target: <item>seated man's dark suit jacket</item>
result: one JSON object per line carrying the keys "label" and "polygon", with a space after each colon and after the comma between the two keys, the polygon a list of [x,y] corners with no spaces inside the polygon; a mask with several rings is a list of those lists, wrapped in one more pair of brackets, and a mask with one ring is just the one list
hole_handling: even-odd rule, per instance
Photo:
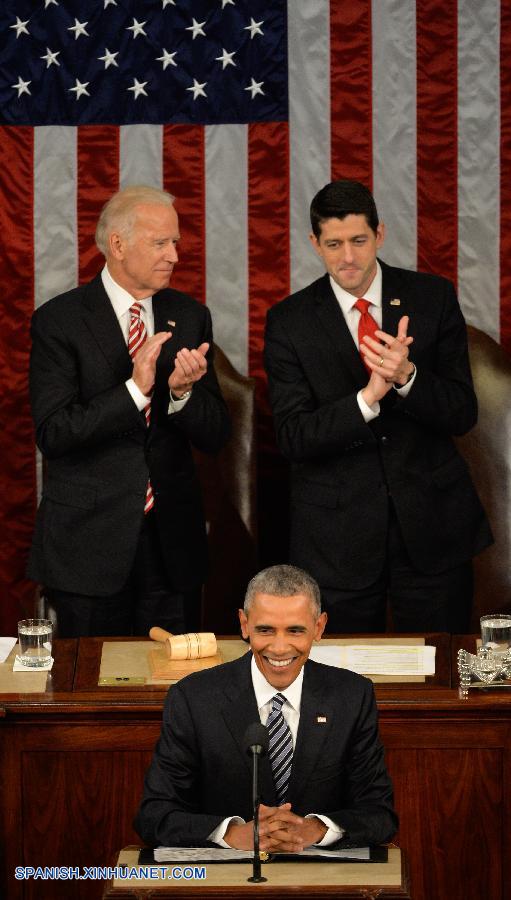
{"label": "seated man's dark suit jacket", "polygon": [[152,296],[155,332],[172,329],[173,336],[164,344],[158,361],[149,428],[124,384],[134,370],[122,331],[99,275],[92,282],[46,302],[33,316],[30,391],[37,443],[47,463],[27,575],[53,589],[105,597],[121,590],[130,572],[142,523],[147,481],[150,476],[155,498],[155,512],[170,584],[177,592],[196,589],[204,579],[206,560],[206,536],[200,491],[192,458],[191,445],[207,452],[216,452],[226,440],[229,431],[228,414],[214,372],[212,350],[208,352],[208,370],[181,411],[168,416],[169,393],[168,378],[174,366],[175,353],[182,347],[194,348],[206,341],[212,344],[211,318],[208,309],[184,294],[168,288]]}
{"label": "seated man's dark suit jacket", "polygon": [[437,574],[467,561],[493,541],[491,531],[465,463],[451,439],[468,431],[477,421],[477,405],[469,365],[465,324],[452,283],[443,278],[391,267],[381,262],[383,279],[382,300],[382,329],[395,336],[401,316],[410,316],[408,332],[414,338],[409,357],[417,366],[416,378],[406,398],[401,398],[393,388],[380,404],[380,415],[366,425],[357,402],[356,393],[367,385],[368,375],[326,275],[273,307],[266,318],[265,359],[278,446],[292,464],[290,561],[308,570],[323,587],[361,589],[376,581],[385,564],[389,501],[391,497],[411,562],[419,572]]}
{"label": "seated man's dark suit jacket", "polygon": [[[228,816],[238,815],[249,822],[252,818],[252,783],[251,762],[244,744],[244,735],[248,725],[260,721],[251,676],[251,652],[240,659],[187,677],[170,688],[165,705],[161,735],[145,780],[143,797],[134,827],[149,845],[203,845],[212,831]],[[326,815],[346,830],[346,842],[376,843],[390,839],[398,826],[392,803],[392,787],[384,763],[384,752],[378,736],[376,706],[371,681],[347,671],[309,661],[305,664],[299,726],[287,799],[297,814],[317,813]],[[261,761],[261,801],[270,807],[277,804],[270,763],[267,755]]]}

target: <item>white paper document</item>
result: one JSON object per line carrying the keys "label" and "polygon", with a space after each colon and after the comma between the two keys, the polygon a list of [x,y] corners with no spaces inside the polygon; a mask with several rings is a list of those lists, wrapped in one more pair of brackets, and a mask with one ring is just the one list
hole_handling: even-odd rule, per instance
{"label": "white paper document", "polygon": [[245,850],[239,850],[231,848],[187,848],[159,847],[154,849],[154,858],[156,862],[163,862],[170,861],[179,863],[186,862],[208,861],[227,862],[248,860],[252,858],[249,852]]}
{"label": "white paper document", "polygon": [[[156,862],[169,862],[178,863],[206,861],[217,862],[252,861],[253,855],[250,851],[227,848],[187,848],[159,847],[154,849],[154,858]],[[298,856],[321,857],[333,859],[356,859],[362,861],[370,861],[370,847],[350,848],[332,850],[328,848],[310,847],[294,855]],[[278,859],[279,854],[272,854],[274,859]]]}
{"label": "white paper document", "polygon": [[390,644],[382,645],[356,645],[335,646],[333,645],[315,646],[311,649],[310,658],[318,662],[333,666],[345,668],[360,674],[385,675],[419,675],[423,676],[435,674],[435,656],[436,650],[435,646]]}
{"label": "white paper document", "polygon": [[316,857],[320,856],[328,858],[343,859],[356,859],[362,861],[370,861],[370,848],[366,847],[343,849],[332,850],[328,847],[321,847],[309,847],[295,855],[300,856],[307,856]]}
{"label": "white paper document", "polygon": [[6,637],[0,637],[0,663],[5,662],[10,653],[12,649],[15,645],[17,640],[16,638]]}

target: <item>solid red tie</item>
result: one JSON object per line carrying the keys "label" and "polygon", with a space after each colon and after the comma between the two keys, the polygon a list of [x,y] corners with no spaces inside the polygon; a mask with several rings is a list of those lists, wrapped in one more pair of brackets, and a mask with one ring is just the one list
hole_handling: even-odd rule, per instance
{"label": "solid red tie", "polygon": [[[360,313],[358,328],[358,335],[359,351],[362,346],[362,340],[365,335],[370,336],[376,340],[375,333],[379,326],[373,317],[369,312],[369,308],[372,304],[367,299],[359,298],[353,305]],[[361,352],[361,357],[368,372],[371,374],[371,370],[367,365],[364,357]]]}
{"label": "solid red tie", "polygon": [[[130,318],[128,338],[128,350],[132,359],[134,359],[138,351],[147,338],[147,332],[146,327],[141,318],[141,303],[135,302],[130,308]],[[150,480],[148,481],[145,500],[144,513],[146,514],[154,507],[154,497]],[[151,404],[150,402],[143,408],[147,427],[149,427],[151,415]]]}

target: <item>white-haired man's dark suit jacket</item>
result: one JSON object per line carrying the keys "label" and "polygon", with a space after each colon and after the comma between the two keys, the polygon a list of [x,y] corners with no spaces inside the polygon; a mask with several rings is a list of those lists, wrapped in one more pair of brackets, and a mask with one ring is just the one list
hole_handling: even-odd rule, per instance
{"label": "white-haired man's dark suit jacket", "polygon": [[[30,391],[37,442],[47,464],[28,569],[29,576],[53,589],[103,597],[121,590],[132,566],[142,523],[147,480],[150,476],[156,502],[154,508],[170,585],[177,591],[191,591],[203,583],[206,561],[206,536],[200,490],[192,457],[192,445],[208,453],[219,450],[229,433],[228,415],[213,367],[211,318],[206,306],[171,288],[153,295],[154,331],[172,330],[172,337],[163,345],[158,362],[149,429],[124,384],[132,375],[133,365],[119,324],[99,275],[92,282],[46,302],[33,316]],[[194,387],[190,398],[181,411],[168,416],[169,390],[168,381],[178,349],[197,346],[206,341],[210,343],[207,373]]]}
{"label": "white-haired man's dark suit jacket", "polygon": [[[149,845],[203,845],[212,831],[228,816],[238,815],[247,821],[252,820],[252,785],[251,762],[243,742],[248,725],[260,721],[251,676],[251,652],[240,659],[187,677],[170,688],[165,705],[161,735],[146,777],[142,801],[134,826]],[[376,706],[371,681],[345,670],[319,664],[309,660],[305,665],[299,725],[287,800],[298,815],[325,814],[346,831],[345,840],[354,843],[376,843],[389,840],[397,829],[397,818],[393,810],[391,783],[384,764],[384,752],[378,736]],[[262,803],[271,806],[278,805],[268,756],[261,760]]]}

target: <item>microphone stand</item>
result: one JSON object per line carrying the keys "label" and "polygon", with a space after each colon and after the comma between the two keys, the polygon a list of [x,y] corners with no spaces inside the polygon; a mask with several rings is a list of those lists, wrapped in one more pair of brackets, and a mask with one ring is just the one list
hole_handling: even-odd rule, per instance
{"label": "microphone stand", "polygon": [[258,769],[260,748],[256,748],[256,746],[251,746],[253,766],[252,799],[253,799],[253,823],[254,845],[253,870],[252,875],[246,880],[253,883],[259,883],[268,881],[265,877],[261,875],[261,861],[259,851],[259,805],[260,801],[259,792],[259,773]]}

